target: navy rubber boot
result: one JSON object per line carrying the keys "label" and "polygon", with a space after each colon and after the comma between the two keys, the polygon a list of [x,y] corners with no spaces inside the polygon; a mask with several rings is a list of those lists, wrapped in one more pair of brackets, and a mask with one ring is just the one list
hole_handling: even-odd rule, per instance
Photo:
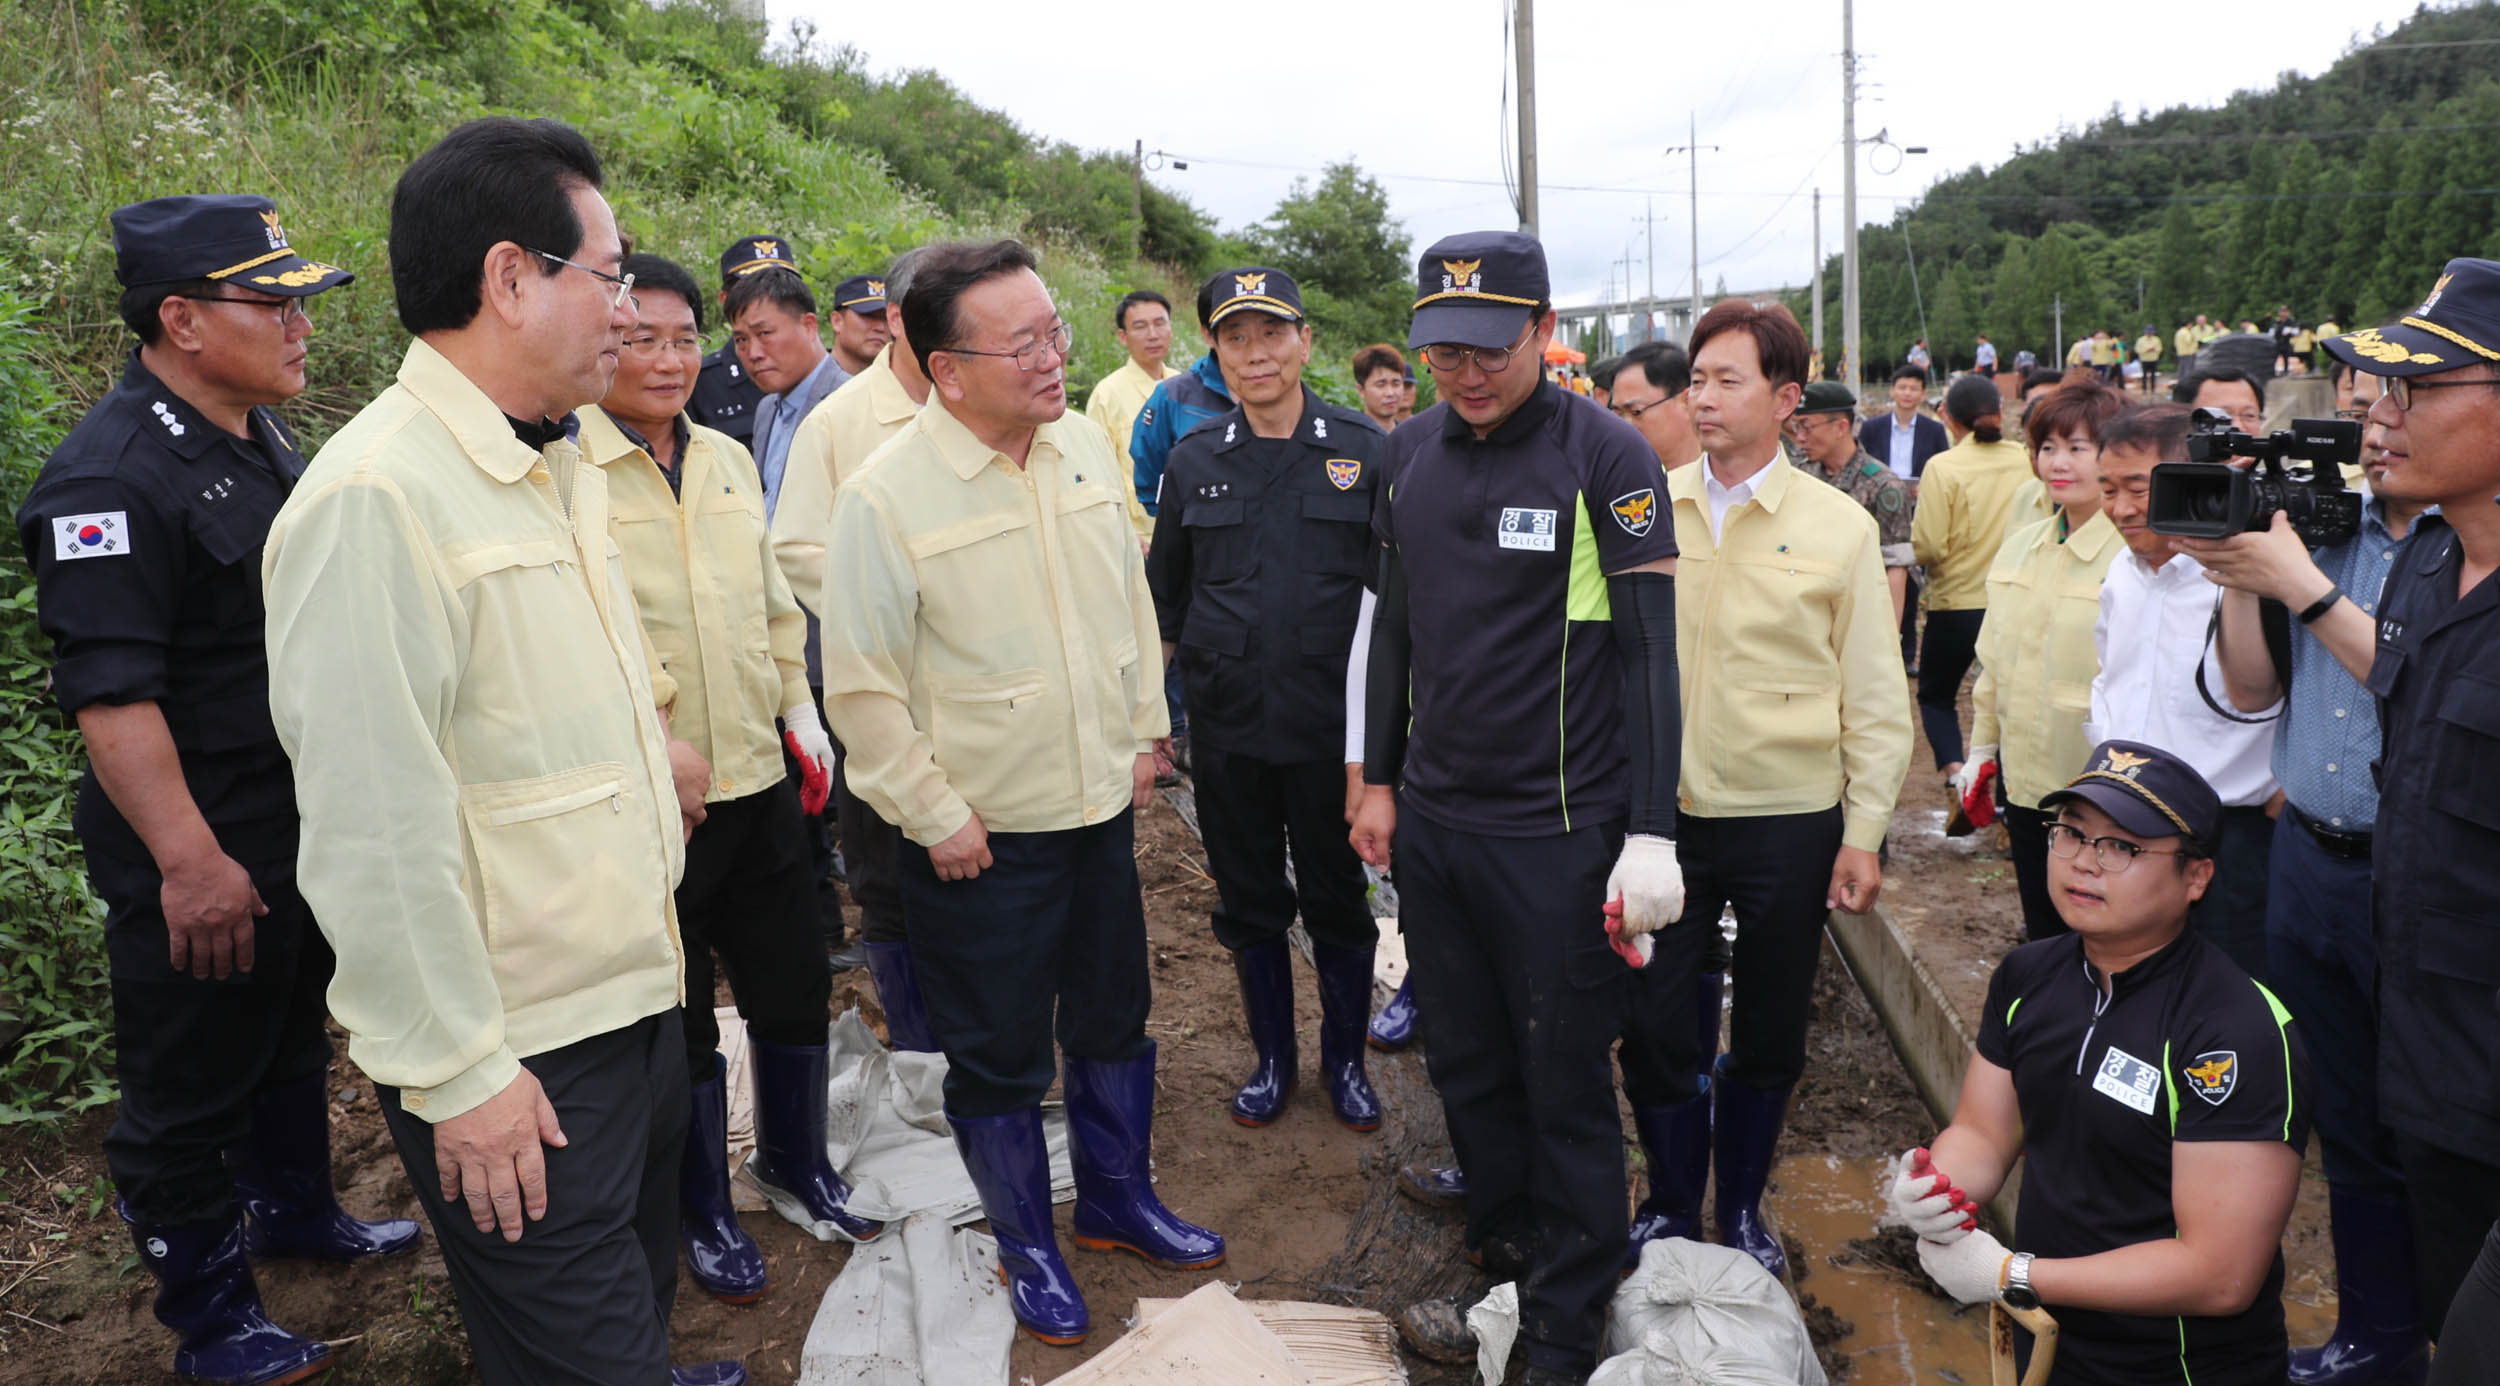
{"label": "navy rubber boot", "polygon": [[845,1234],[859,1241],[872,1240],[885,1230],[882,1222],[854,1216],[842,1207],[851,1189],[831,1167],[825,1148],[828,1052],[826,1044],[784,1045],[753,1041],[751,1047],[756,1077],[757,1150],[751,1166],[760,1181],[801,1198],[814,1218],[832,1222]]}
{"label": "navy rubber boot", "polygon": [[2419,1386],[2428,1376],[2427,1336],[2413,1274],[2413,1236],[2402,1199],[2330,1185],[2330,1229],[2337,1280],[2338,1316],[2333,1334],[2319,1347],[2292,1349],[2289,1381],[2296,1386]]}
{"label": "navy rubber boot", "polygon": [[1298,1066],[1291,956],[1287,943],[1282,938],[1235,951],[1234,956],[1248,1029],[1257,1059],[1253,1073],[1232,1098],[1231,1115],[1238,1124],[1264,1128],[1279,1118],[1296,1080]]}
{"label": "navy rubber boot", "polygon": [[874,982],[880,1007],[885,1012],[890,1048],[899,1051],[931,1053],[940,1052],[917,983],[916,970],[908,945],[902,942],[871,942],[865,943],[866,963]]}
{"label": "navy rubber boot", "polygon": [[1321,1004],[1321,1064],[1334,1111],[1341,1122],[1357,1132],[1377,1131],[1382,1121],[1382,1106],[1365,1073],[1365,1038],[1375,953],[1374,948],[1348,949],[1314,941],[1314,958]]}
{"label": "navy rubber boot", "polygon": [[1105,1062],[1068,1057],[1065,1062],[1065,1092],[1077,1196],[1071,1227],[1076,1244],[1090,1250],[1127,1250],[1167,1269],[1197,1269],[1221,1264],[1226,1254],[1222,1236],[1179,1219],[1162,1204],[1154,1191],[1151,1167],[1151,1140],[1156,1058],[1151,1043],[1143,1056],[1132,1060]]}
{"label": "navy rubber boot", "polygon": [[178,1377],[219,1386],[273,1386],[305,1380],[327,1369],[332,1359],[328,1344],[296,1336],[267,1318],[246,1256],[243,1219],[238,1215],[226,1219],[178,1224],[133,1224],[133,1237],[142,1261],[161,1283],[154,1307],[156,1316],[179,1337],[172,1365]]}
{"label": "navy rubber boot", "polygon": [[1371,1020],[1367,1038],[1371,1046],[1386,1052],[1396,1052],[1404,1049],[1412,1042],[1416,1028],[1416,1009],[1413,994],[1413,984],[1411,974]]}
{"label": "navy rubber boot", "polygon": [[325,1074],[315,1073],[256,1094],[253,1107],[251,1136],[233,1174],[246,1219],[246,1254],[259,1259],[305,1259],[346,1263],[412,1251],[419,1241],[419,1224],[402,1218],[368,1222],[352,1217],[339,1207],[333,1187]]}
{"label": "navy rubber boot", "polygon": [[687,1366],[672,1366],[671,1371],[671,1386],[745,1386],[749,1379],[747,1371],[741,1363],[733,1360],[726,1360]]}
{"label": "navy rubber boot", "polygon": [[703,1291],[728,1303],[743,1304],[759,1299],[767,1287],[768,1272],[762,1251],[739,1222],[732,1200],[726,1148],[727,1114],[724,1059],[716,1053],[711,1056],[708,1076],[691,1088],[691,1115],[680,1167],[680,1238],[692,1277]]}
{"label": "navy rubber boot", "polygon": [[1401,1194],[1420,1204],[1433,1207],[1464,1208],[1467,1190],[1463,1169],[1455,1165],[1445,1166],[1410,1164],[1401,1167],[1396,1177],[1396,1187]]}
{"label": "navy rubber boot", "polygon": [[1626,1258],[1627,1269],[1637,1265],[1642,1248],[1648,1241],[1670,1238],[1700,1239],[1701,1208],[1711,1164],[1712,1103],[1707,1076],[1701,1094],[1685,1102],[1655,1107],[1634,1107],[1633,1118],[1648,1160],[1649,1193],[1635,1211]]}
{"label": "navy rubber boot", "polygon": [[1793,1085],[1770,1090],[1757,1089],[1729,1077],[1724,1056],[1717,1063],[1711,1088],[1712,1128],[1717,1183],[1715,1209],[1719,1242],[1749,1253],[1775,1277],[1784,1276],[1785,1253],[1762,1217],[1760,1208]]}
{"label": "navy rubber boot", "polygon": [[1049,1162],[1040,1110],[1032,1108],[994,1117],[965,1117],[948,1112],[948,1121],[995,1238],[1014,1316],[1028,1334],[1047,1345],[1066,1346],[1082,1342],[1089,1329],[1089,1311],[1059,1250],[1052,1225]]}

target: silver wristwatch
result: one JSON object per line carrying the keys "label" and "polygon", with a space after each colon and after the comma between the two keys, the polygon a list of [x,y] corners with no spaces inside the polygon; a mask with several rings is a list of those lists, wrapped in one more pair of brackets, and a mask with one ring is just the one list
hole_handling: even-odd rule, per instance
{"label": "silver wristwatch", "polygon": [[2040,1301],[2030,1282],[2029,1273],[2035,1255],[2027,1252],[2017,1252],[2010,1256],[2006,1265],[2006,1281],[2000,1296],[2004,1303],[2016,1309],[2038,1309]]}

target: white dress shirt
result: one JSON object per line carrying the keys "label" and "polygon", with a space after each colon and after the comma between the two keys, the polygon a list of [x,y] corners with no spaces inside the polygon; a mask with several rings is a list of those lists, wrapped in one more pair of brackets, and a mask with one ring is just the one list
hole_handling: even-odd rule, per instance
{"label": "white dress shirt", "polygon": [[[2111,563],[2101,588],[2095,638],[2101,668],[2090,687],[2090,715],[2084,730],[2090,744],[2116,738],[2152,745],[2175,754],[2203,775],[2226,807],[2263,806],[2277,790],[2270,766],[2273,721],[2237,722],[2219,715],[2206,705],[2195,684],[2196,666],[2204,661],[2206,687],[2218,701],[2226,698],[2219,661],[2207,647],[2207,630],[2219,591],[2192,557],[2179,553],[2156,571],[2130,550]],[[2280,702],[2257,717],[2269,718],[2281,708]]]}
{"label": "white dress shirt", "polygon": [[1768,461],[1743,480],[1731,485],[1723,485],[1720,481],[1714,460],[1705,454],[1700,464],[1704,467],[1704,489],[1714,541],[1722,538],[1725,516],[1736,506],[1754,498],[1758,484],[1769,469]]}

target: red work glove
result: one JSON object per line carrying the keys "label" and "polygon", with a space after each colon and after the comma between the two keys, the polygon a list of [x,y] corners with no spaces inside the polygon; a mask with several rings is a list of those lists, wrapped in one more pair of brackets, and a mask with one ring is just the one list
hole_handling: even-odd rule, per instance
{"label": "red work glove", "polygon": [[801,771],[800,799],[803,812],[811,816],[821,814],[831,793],[831,777],[834,760],[831,742],[811,704],[800,704],[783,712],[785,745],[798,763]]}

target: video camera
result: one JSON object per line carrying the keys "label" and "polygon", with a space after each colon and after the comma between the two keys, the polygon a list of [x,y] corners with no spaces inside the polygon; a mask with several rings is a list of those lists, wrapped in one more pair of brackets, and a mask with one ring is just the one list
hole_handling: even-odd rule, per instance
{"label": "video camera", "polygon": [[[2315,547],[2345,542],[2359,533],[2364,497],[2346,487],[2341,467],[2358,462],[2363,425],[2359,421],[2295,419],[2289,428],[2262,438],[2231,429],[2229,416],[2218,409],[2195,410],[2187,443],[2188,461],[2156,465],[2151,474],[2148,523],[2155,532],[2180,537],[2219,539],[2269,528],[2273,514],[2282,511],[2305,544]],[[2308,476],[2294,475],[2286,461],[2308,462]],[[2255,459],[2244,468],[2223,461],[2233,456]]]}

